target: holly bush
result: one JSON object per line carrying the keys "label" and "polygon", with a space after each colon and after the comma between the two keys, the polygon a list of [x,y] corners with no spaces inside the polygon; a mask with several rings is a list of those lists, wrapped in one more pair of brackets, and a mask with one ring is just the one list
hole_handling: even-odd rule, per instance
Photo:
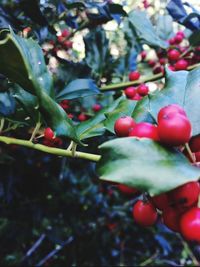
{"label": "holly bush", "polygon": [[127,266],[163,265],[176,266],[199,265],[200,221],[199,181],[200,173],[200,107],[199,103],[200,91],[200,23],[198,10],[188,2],[171,0],[167,3],[151,1],[127,1],[123,5],[118,1],[104,1],[18,0],[14,1],[2,0],[0,6],[0,162],[1,169],[0,186],[0,238],[1,242],[0,261],[1,266]]}

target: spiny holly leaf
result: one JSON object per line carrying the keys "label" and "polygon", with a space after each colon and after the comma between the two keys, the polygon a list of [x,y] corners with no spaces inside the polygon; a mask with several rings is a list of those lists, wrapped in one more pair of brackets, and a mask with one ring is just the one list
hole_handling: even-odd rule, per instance
{"label": "spiny holly leaf", "polygon": [[166,70],[166,76],[165,87],[161,90],[160,91],[156,91],[152,94],[151,94],[139,101],[133,113],[133,118],[137,121],[147,121],[152,120],[152,115],[154,119],[156,122],[157,115],[160,109],[165,106],[171,104],[177,104],[182,105],[183,101],[183,95],[184,89],[186,85],[188,72],[187,71],[183,71],[173,72],[167,69]]}
{"label": "spiny holly leaf", "polygon": [[105,113],[106,119],[104,122],[104,124],[107,130],[113,133],[114,133],[114,127],[115,121],[119,118],[123,116],[131,116],[134,109],[136,105],[136,101],[129,100],[127,99],[123,99],[125,100],[121,100],[117,107],[113,111]]}
{"label": "spiny holly leaf", "polygon": [[135,11],[131,11],[128,15],[129,25],[133,32],[133,35],[137,34],[137,39],[141,41],[141,42],[149,45],[149,46],[157,48],[157,47],[166,48],[167,48],[167,43],[160,39],[156,33],[151,22],[147,17],[147,14],[144,12],[137,10],[133,10]]}
{"label": "spiny holly leaf", "polygon": [[56,98],[58,102],[63,100],[66,99],[72,99],[94,95],[99,94],[100,92],[93,80],[89,79],[76,79],[68,84],[62,91],[60,91],[56,97]]}
{"label": "spiny holly leaf", "polygon": [[100,179],[124,184],[131,187],[134,187],[142,191],[148,192],[152,196],[160,194],[171,190],[185,183],[198,180],[200,176],[200,169],[197,168],[191,165],[185,156],[176,149],[163,147],[162,145],[149,139],[144,138],[140,139],[131,137],[129,138],[119,138],[105,143],[100,146],[100,153],[102,156],[100,160],[97,164],[97,171],[100,177]]}
{"label": "spiny holly leaf", "polygon": [[12,81],[20,85],[23,89],[27,91],[31,94],[36,96],[39,106],[39,110],[41,113],[48,126],[52,128],[55,132],[57,136],[64,136],[69,138],[75,141],[75,142],[79,142],[76,134],[75,129],[71,121],[67,116],[65,112],[54,100],[54,96],[52,76],[50,74],[47,69],[42,51],[38,44],[32,39],[25,39],[19,36],[15,35],[12,30],[9,31],[5,30],[0,32],[0,72],[7,77]]}
{"label": "spiny holly leaf", "polygon": [[13,114],[15,112],[16,104],[14,99],[13,96],[6,92],[1,92],[0,95],[0,116],[7,116]]}
{"label": "spiny holly leaf", "polygon": [[157,17],[156,24],[156,32],[161,39],[164,40],[168,40],[173,34],[173,21],[171,16],[169,15],[160,15]]}

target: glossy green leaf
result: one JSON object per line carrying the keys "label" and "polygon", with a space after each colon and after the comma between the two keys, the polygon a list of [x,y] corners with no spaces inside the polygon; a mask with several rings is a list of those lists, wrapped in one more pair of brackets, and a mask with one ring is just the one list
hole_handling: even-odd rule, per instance
{"label": "glossy green leaf", "polygon": [[15,111],[16,105],[15,101],[13,97],[10,93],[6,92],[1,92],[0,95],[0,116],[7,116],[13,114]]}
{"label": "glossy green leaf", "polygon": [[137,39],[141,42],[149,45],[149,46],[157,48],[157,47],[166,48],[167,48],[167,43],[160,39],[155,30],[151,22],[148,18],[146,12],[141,11],[137,10],[133,10],[128,14],[129,24],[133,32],[133,35],[137,34]]}
{"label": "glossy green leaf", "polygon": [[30,116],[32,120],[33,120],[35,124],[37,123],[40,115],[39,110],[38,111],[39,105],[36,96],[35,96],[24,90],[19,86],[16,85],[13,90],[13,95],[16,100],[19,104],[24,110],[28,116]]}
{"label": "glossy green leaf", "polygon": [[100,160],[97,164],[97,171],[100,179],[107,181],[111,181],[124,184],[131,187],[134,187],[142,191],[148,192],[152,196],[171,190],[185,183],[198,180],[200,176],[200,169],[191,165],[185,156],[176,149],[164,147],[158,143],[146,138],[139,139],[131,137],[127,138],[119,138],[105,143],[100,146],[100,153],[102,156]]}
{"label": "glossy green leaf", "polygon": [[169,15],[158,15],[157,19],[156,20],[156,32],[159,37],[163,40],[168,40],[173,34],[173,20],[171,16]]}
{"label": "glossy green leaf", "polygon": [[80,139],[81,140],[89,138],[96,136],[102,135],[105,131],[106,129],[103,122],[106,120],[105,112],[106,113],[113,111],[124,98],[123,96],[113,101],[109,106],[104,108],[98,112],[95,116],[88,120],[81,123],[77,126],[77,133]]}
{"label": "glossy green leaf", "polygon": [[114,127],[115,121],[119,118],[123,116],[131,116],[135,107],[137,102],[132,100],[124,99],[125,100],[121,100],[117,107],[113,111],[105,113],[106,119],[104,122],[104,124],[107,130],[113,133],[114,133]]}
{"label": "glossy green leaf", "polygon": [[56,97],[57,101],[61,101],[65,99],[72,99],[94,95],[99,94],[100,92],[94,81],[90,79],[76,79],[68,84],[64,89],[60,91]]}
{"label": "glossy green leaf", "polygon": [[71,121],[67,116],[65,112],[54,100],[54,96],[52,76],[50,74],[46,66],[43,55],[42,50],[39,46],[34,40],[30,39],[25,39],[19,36],[15,35],[12,30],[9,31],[5,30],[0,32],[0,72],[14,82],[21,86],[25,90],[31,94],[36,96],[39,106],[39,110],[47,124],[50,127],[54,130],[57,136],[64,136],[69,138],[75,141],[75,142],[79,142],[76,133],[75,129]]}

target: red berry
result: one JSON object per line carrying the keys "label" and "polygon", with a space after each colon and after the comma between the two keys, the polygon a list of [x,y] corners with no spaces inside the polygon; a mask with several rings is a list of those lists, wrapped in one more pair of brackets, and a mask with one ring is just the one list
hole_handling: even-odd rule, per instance
{"label": "red berry", "polygon": [[170,45],[174,45],[175,43],[175,38],[173,37],[169,39],[169,43]]}
{"label": "red berry", "polygon": [[160,119],[158,123],[158,135],[160,139],[161,142],[167,145],[176,146],[184,145],[184,144],[188,142],[191,136],[191,125],[189,120],[184,116],[180,114],[169,113],[169,114]]}
{"label": "red berry", "polygon": [[190,148],[192,152],[196,152],[200,151],[200,135],[199,135],[192,137],[189,143]]}
{"label": "red berry", "polygon": [[181,70],[186,70],[188,66],[188,62],[185,60],[183,59],[179,59],[181,60],[178,60],[174,66],[176,71],[177,69],[178,71]]}
{"label": "red berry", "polygon": [[138,101],[142,99],[142,96],[140,94],[136,93],[134,97],[131,98],[131,100],[133,100]]}
{"label": "red berry", "polygon": [[69,36],[70,34],[70,32],[66,29],[64,29],[61,34],[63,38],[64,36],[65,38]]}
{"label": "red berry", "polygon": [[195,152],[195,156],[196,162],[200,162],[200,152]]}
{"label": "red berry", "polygon": [[60,102],[60,106],[65,110],[69,109],[69,100],[64,100]]}
{"label": "red berry", "polygon": [[146,122],[142,122],[137,124],[130,130],[129,135],[130,136],[134,136],[138,137],[143,138],[143,137],[152,139],[153,140],[158,141],[159,139],[158,135],[157,126],[154,125]]}
{"label": "red berry", "polygon": [[185,37],[185,35],[183,31],[179,31],[175,34],[177,35],[181,35],[184,39]]}
{"label": "red berry", "polygon": [[129,80],[132,81],[138,80],[140,77],[140,73],[137,71],[133,71],[129,73]]}
{"label": "red berry", "polygon": [[73,42],[68,40],[63,42],[63,46],[67,49],[74,47],[73,46]]}
{"label": "red berry", "polygon": [[161,65],[165,65],[167,61],[166,58],[161,58],[160,57],[159,62]]}
{"label": "red berry", "polygon": [[164,69],[163,66],[156,66],[155,68],[154,66],[153,73],[155,74],[164,73]]}
{"label": "red berry", "polygon": [[175,42],[176,44],[180,44],[182,42],[183,38],[183,36],[179,34],[178,33],[175,37]]}
{"label": "red berry", "polygon": [[186,114],[183,108],[177,104],[172,104],[167,106],[166,106],[160,109],[160,110],[158,114],[157,119],[158,122],[166,116],[168,116],[168,114],[172,113],[176,114],[176,113],[180,114],[184,116],[186,116]]}
{"label": "red berry", "polygon": [[127,137],[129,134],[130,129],[134,127],[136,124],[134,120],[131,118],[133,117],[125,116],[123,117],[122,117],[116,120],[115,124],[114,125],[114,130],[117,136],[122,137]]}
{"label": "red berry", "polygon": [[160,210],[164,210],[168,208],[169,208],[170,204],[170,201],[168,195],[165,193],[158,195],[151,198],[152,203],[153,201],[154,206]]}
{"label": "red berry", "polygon": [[178,51],[179,50],[173,49],[169,51],[167,55],[169,60],[176,61],[178,60],[180,56],[180,52]]}
{"label": "red berry", "polygon": [[87,116],[83,113],[81,113],[80,115],[79,113],[78,120],[81,121],[86,121],[87,120]]}
{"label": "red berry", "polygon": [[144,84],[140,84],[137,89],[137,91],[141,96],[145,96],[148,95],[149,91],[149,87],[148,86]]}
{"label": "red berry", "polygon": [[143,202],[142,200],[138,200],[133,207],[133,212],[132,210],[133,216],[133,217],[136,222],[137,223],[142,226],[147,226],[145,227],[151,226],[156,223],[157,217],[157,212],[154,206],[149,202]]}
{"label": "red berry", "polygon": [[179,212],[176,209],[170,208],[166,209],[165,209],[162,214],[163,223],[170,229],[173,231],[178,232],[180,231],[180,227],[179,224],[180,220],[180,216]]}
{"label": "red berry", "polygon": [[171,71],[175,71],[175,67],[171,65],[168,66],[168,67]]}
{"label": "red berry", "polygon": [[139,191],[135,188],[126,186],[127,185],[120,184],[119,183],[118,188],[122,193],[129,195],[132,195],[138,192]]}
{"label": "red berry", "polygon": [[156,61],[154,60],[150,60],[149,59],[148,64],[150,67],[154,67],[156,65]]}
{"label": "red berry", "polygon": [[141,55],[141,59],[144,60],[146,58],[147,54],[147,52],[145,51],[143,51],[139,54]]}
{"label": "red berry", "polygon": [[92,108],[93,111],[96,112],[100,111],[102,108],[103,107],[99,104],[97,103],[93,105]]}
{"label": "red berry", "polygon": [[52,129],[48,127],[48,129],[47,127],[44,131],[44,135],[45,139],[49,140],[53,140],[55,138],[54,133]]}
{"label": "red berry", "polygon": [[191,241],[195,241],[200,242],[200,208],[196,207],[193,207],[193,208],[189,210],[182,215],[180,219],[180,227],[181,233],[186,240]]}
{"label": "red berry", "polygon": [[62,42],[66,39],[61,35],[57,36],[57,39],[59,43],[64,43]]}
{"label": "red berry", "polygon": [[136,94],[137,91],[135,87],[129,87],[124,90],[125,94],[127,97],[128,98],[133,98]]}
{"label": "red berry", "polygon": [[195,181],[196,182],[189,182],[173,190],[169,193],[170,195],[170,197],[174,205],[179,208],[184,208],[184,209],[191,206],[197,202],[198,201],[198,197],[200,192],[200,188],[199,183]]}

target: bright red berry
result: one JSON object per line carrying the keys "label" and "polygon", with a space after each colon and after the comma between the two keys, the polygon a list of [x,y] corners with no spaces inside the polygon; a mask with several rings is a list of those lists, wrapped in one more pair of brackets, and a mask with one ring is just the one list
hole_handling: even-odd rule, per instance
{"label": "bright red berry", "polygon": [[137,71],[133,71],[129,73],[129,80],[132,81],[138,80],[140,77],[140,73]]}
{"label": "bright red berry", "polygon": [[175,37],[175,42],[176,44],[180,44],[183,40],[183,36],[181,34],[177,34]]}
{"label": "bright red berry", "polygon": [[180,231],[180,227],[179,224],[180,220],[180,216],[179,212],[176,209],[170,208],[166,209],[165,209],[162,214],[163,223],[170,229],[173,231],[178,232]]}
{"label": "bright red berry", "polygon": [[157,126],[154,125],[146,122],[142,122],[137,124],[130,130],[129,135],[130,136],[134,136],[138,137],[143,138],[143,137],[152,139],[153,140],[158,141],[159,139],[158,135]]}
{"label": "bright red berry", "polygon": [[154,60],[150,60],[149,59],[148,64],[150,67],[154,67],[156,65],[156,61]]}
{"label": "bright red berry", "polygon": [[146,227],[154,225],[158,217],[157,212],[154,206],[149,202],[145,202],[141,200],[138,200],[133,207],[133,212],[132,210],[133,216],[133,217],[136,222],[137,223],[142,226],[146,226]]}
{"label": "bright red berry", "polygon": [[142,51],[140,54],[142,60],[144,60],[146,58],[147,54],[147,52],[146,51]]}
{"label": "bright red berry", "polygon": [[180,114],[184,116],[186,116],[186,114],[183,108],[177,104],[170,104],[172,105],[168,105],[160,109],[159,114],[158,112],[157,120],[158,122],[162,119],[167,116],[171,113],[177,114],[176,113]]}
{"label": "bright red berry", "polygon": [[200,150],[199,152],[195,152],[195,156],[196,162],[200,162]]}
{"label": "bright red berry", "polygon": [[198,201],[198,197],[200,192],[200,188],[199,183],[195,181],[196,182],[189,182],[175,189],[170,192],[170,197],[174,205],[179,208],[185,208],[189,207],[193,205]]}
{"label": "bright red berry", "polygon": [[169,39],[169,43],[170,45],[174,45],[175,43],[175,38],[173,37]]}
{"label": "bright red berry", "polygon": [[158,135],[160,139],[161,142],[167,145],[174,146],[178,146],[183,145],[188,142],[191,136],[191,125],[189,120],[184,116],[180,114],[169,113],[169,114],[160,119],[158,123]]}
{"label": "bright red berry", "polygon": [[128,116],[123,116],[125,117],[122,117],[116,120],[115,124],[114,125],[114,130],[117,136],[122,137],[127,137],[129,134],[130,129],[132,129],[136,124],[132,117]]}
{"label": "bright red berry", "polygon": [[141,96],[145,96],[148,95],[149,91],[149,87],[148,86],[144,84],[140,84],[137,89],[137,91]]}
{"label": "bright red berry", "polygon": [[159,62],[161,65],[165,65],[167,61],[166,58],[161,58],[160,57]]}
{"label": "bright red berry", "polygon": [[48,127],[48,129],[47,127],[44,131],[44,135],[45,139],[49,140],[50,141],[54,139],[55,137],[54,133],[52,129]]}
{"label": "bright red berry", "polygon": [[122,184],[119,184],[118,187],[118,189],[123,193],[128,195],[132,195],[138,192],[138,190],[136,188],[127,186]]}
{"label": "bright red berry", "polygon": [[70,34],[70,32],[66,29],[64,29],[61,34],[63,38],[64,36],[65,38],[69,36]]}
{"label": "bright red berry", "polygon": [[131,100],[133,100],[138,101],[142,99],[142,96],[140,94],[136,93],[134,97],[131,98]]}
{"label": "bright red berry", "polygon": [[96,112],[100,111],[102,108],[103,107],[99,104],[97,103],[93,105],[92,108],[93,111]]}
{"label": "bright red berry", "polygon": [[189,143],[190,148],[192,152],[196,152],[200,151],[200,135],[199,135],[192,137]]}
{"label": "bright red berry", "polygon": [[134,87],[129,87],[124,90],[125,94],[127,97],[128,98],[132,98],[136,95],[137,89]]}
{"label": "bright red berry", "polygon": [[82,122],[82,121],[86,121],[88,119],[86,115],[83,113],[81,113],[80,115],[79,113],[78,120]]}
{"label": "bright red berry", "polygon": [[186,70],[188,66],[188,62],[186,60],[182,59],[181,59],[177,61],[174,66],[176,68],[174,69],[178,71],[181,70]]}
{"label": "bright red berry", "polygon": [[177,61],[180,57],[180,52],[178,50],[174,49],[173,49],[169,51],[167,55],[169,60],[173,61]]}
{"label": "bright red berry", "polygon": [[170,204],[170,201],[168,195],[165,193],[158,195],[151,198],[151,200],[155,207],[159,209],[160,210],[164,210],[168,208],[169,208]]}
{"label": "bright red berry", "polygon": [[193,208],[189,210],[182,215],[180,219],[180,227],[181,233],[186,240],[191,241],[195,241],[200,242],[200,208],[196,207],[193,207]]}
{"label": "bright red berry", "polygon": [[185,36],[184,32],[180,30],[180,31],[177,32],[176,35],[181,35],[184,39],[185,37]]}

